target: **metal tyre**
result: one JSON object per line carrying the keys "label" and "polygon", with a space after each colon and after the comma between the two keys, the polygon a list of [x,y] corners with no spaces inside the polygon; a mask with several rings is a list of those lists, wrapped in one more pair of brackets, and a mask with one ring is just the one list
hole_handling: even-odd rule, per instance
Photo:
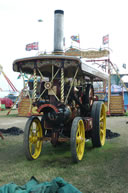
{"label": "metal tyre", "polygon": [[100,147],[104,145],[105,144],[106,134],[106,117],[105,106],[103,102],[96,101],[98,102],[94,102],[92,107],[91,116],[93,119],[93,123],[92,138],[92,143],[94,147]]}
{"label": "metal tyre", "polygon": [[40,120],[36,117],[30,117],[27,122],[25,128],[24,133],[24,137],[23,144],[26,158],[29,160],[34,160],[38,158],[40,154],[42,149],[42,145],[43,141],[42,142],[43,133],[41,124]]}
{"label": "metal tyre", "polygon": [[77,117],[75,118],[74,118],[71,129],[71,133],[70,140],[71,149],[72,159],[74,163],[76,163],[81,160],[82,160],[83,156],[84,156],[85,142],[85,132],[84,123],[81,117]]}

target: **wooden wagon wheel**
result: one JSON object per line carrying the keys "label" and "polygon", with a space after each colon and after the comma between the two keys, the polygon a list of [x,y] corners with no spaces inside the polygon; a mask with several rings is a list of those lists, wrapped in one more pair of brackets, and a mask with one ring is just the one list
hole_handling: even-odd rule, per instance
{"label": "wooden wagon wheel", "polygon": [[43,134],[41,123],[39,119],[37,117],[33,116],[34,117],[30,117],[27,122],[25,127],[24,134],[24,138],[23,142],[25,154],[27,159],[29,160],[33,160],[38,158],[40,154],[42,149],[42,145],[43,141],[42,142]]}

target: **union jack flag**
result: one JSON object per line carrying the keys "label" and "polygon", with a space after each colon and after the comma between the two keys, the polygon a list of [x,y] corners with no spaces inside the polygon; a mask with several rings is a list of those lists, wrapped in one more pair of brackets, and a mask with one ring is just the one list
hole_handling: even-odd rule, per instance
{"label": "union jack flag", "polygon": [[32,42],[34,43],[27,44],[26,47],[26,51],[36,50],[40,49],[38,47],[38,42]]}
{"label": "union jack flag", "polygon": [[107,36],[103,36],[103,43],[104,45],[109,43],[109,35],[105,35]]}

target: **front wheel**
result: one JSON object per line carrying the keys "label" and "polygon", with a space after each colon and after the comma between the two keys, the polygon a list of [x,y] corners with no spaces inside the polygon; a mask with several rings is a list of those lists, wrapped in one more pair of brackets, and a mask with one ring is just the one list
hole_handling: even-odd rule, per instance
{"label": "front wheel", "polygon": [[106,134],[106,117],[105,106],[103,102],[99,102],[97,101],[95,102],[94,102],[92,107],[91,116],[93,119],[93,123],[92,138],[92,143],[94,147],[100,147],[104,145],[105,144]]}
{"label": "front wheel", "polygon": [[42,148],[43,133],[41,123],[39,119],[37,117],[33,116],[34,117],[30,117],[27,122],[25,128],[24,133],[24,137],[23,144],[26,158],[29,160],[34,160],[38,158],[41,152]]}
{"label": "front wheel", "polygon": [[82,160],[83,156],[84,156],[85,142],[85,132],[84,123],[81,117],[77,117],[75,118],[74,118],[71,129],[71,133],[70,140],[71,150],[72,158],[73,162],[77,163],[78,161]]}

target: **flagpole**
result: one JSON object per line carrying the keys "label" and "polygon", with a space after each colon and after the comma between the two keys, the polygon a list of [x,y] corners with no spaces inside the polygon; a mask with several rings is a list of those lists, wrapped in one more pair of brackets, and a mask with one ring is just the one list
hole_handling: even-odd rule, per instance
{"label": "flagpole", "polygon": [[[109,74],[108,83],[108,105],[107,114],[110,115],[110,106],[111,92],[111,79],[110,66],[110,52],[108,55],[108,76]],[[103,45],[107,44],[108,46],[107,47],[109,52],[110,48],[109,50],[109,34],[105,35],[107,36],[103,36]]]}
{"label": "flagpole", "polygon": [[[79,43],[79,50],[80,48],[80,41],[79,34],[75,36],[73,36],[75,35],[71,36],[72,42],[72,44],[74,40],[76,42]],[[78,48],[78,47],[77,46],[77,48]]]}
{"label": "flagpole", "polygon": [[80,48],[80,35],[78,33],[79,41],[79,50]]}
{"label": "flagpole", "polygon": [[[108,55],[108,72],[109,76],[108,83],[108,115],[110,115],[110,107],[111,93],[111,78],[110,65],[110,52]],[[109,34],[108,36],[108,51],[109,49]]]}
{"label": "flagpole", "polygon": [[[40,36],[38,39],[38,53],[40,53],[40,46],[39,48]],[[42,19],[38,19],[38,23],[43,23],[44,21]],[[39,31],[41,31],[40,29]],[[39,35],[39,34],[38,33],[38,35]],[[41,35],[41,37],[42,37],[42,36]]]}

